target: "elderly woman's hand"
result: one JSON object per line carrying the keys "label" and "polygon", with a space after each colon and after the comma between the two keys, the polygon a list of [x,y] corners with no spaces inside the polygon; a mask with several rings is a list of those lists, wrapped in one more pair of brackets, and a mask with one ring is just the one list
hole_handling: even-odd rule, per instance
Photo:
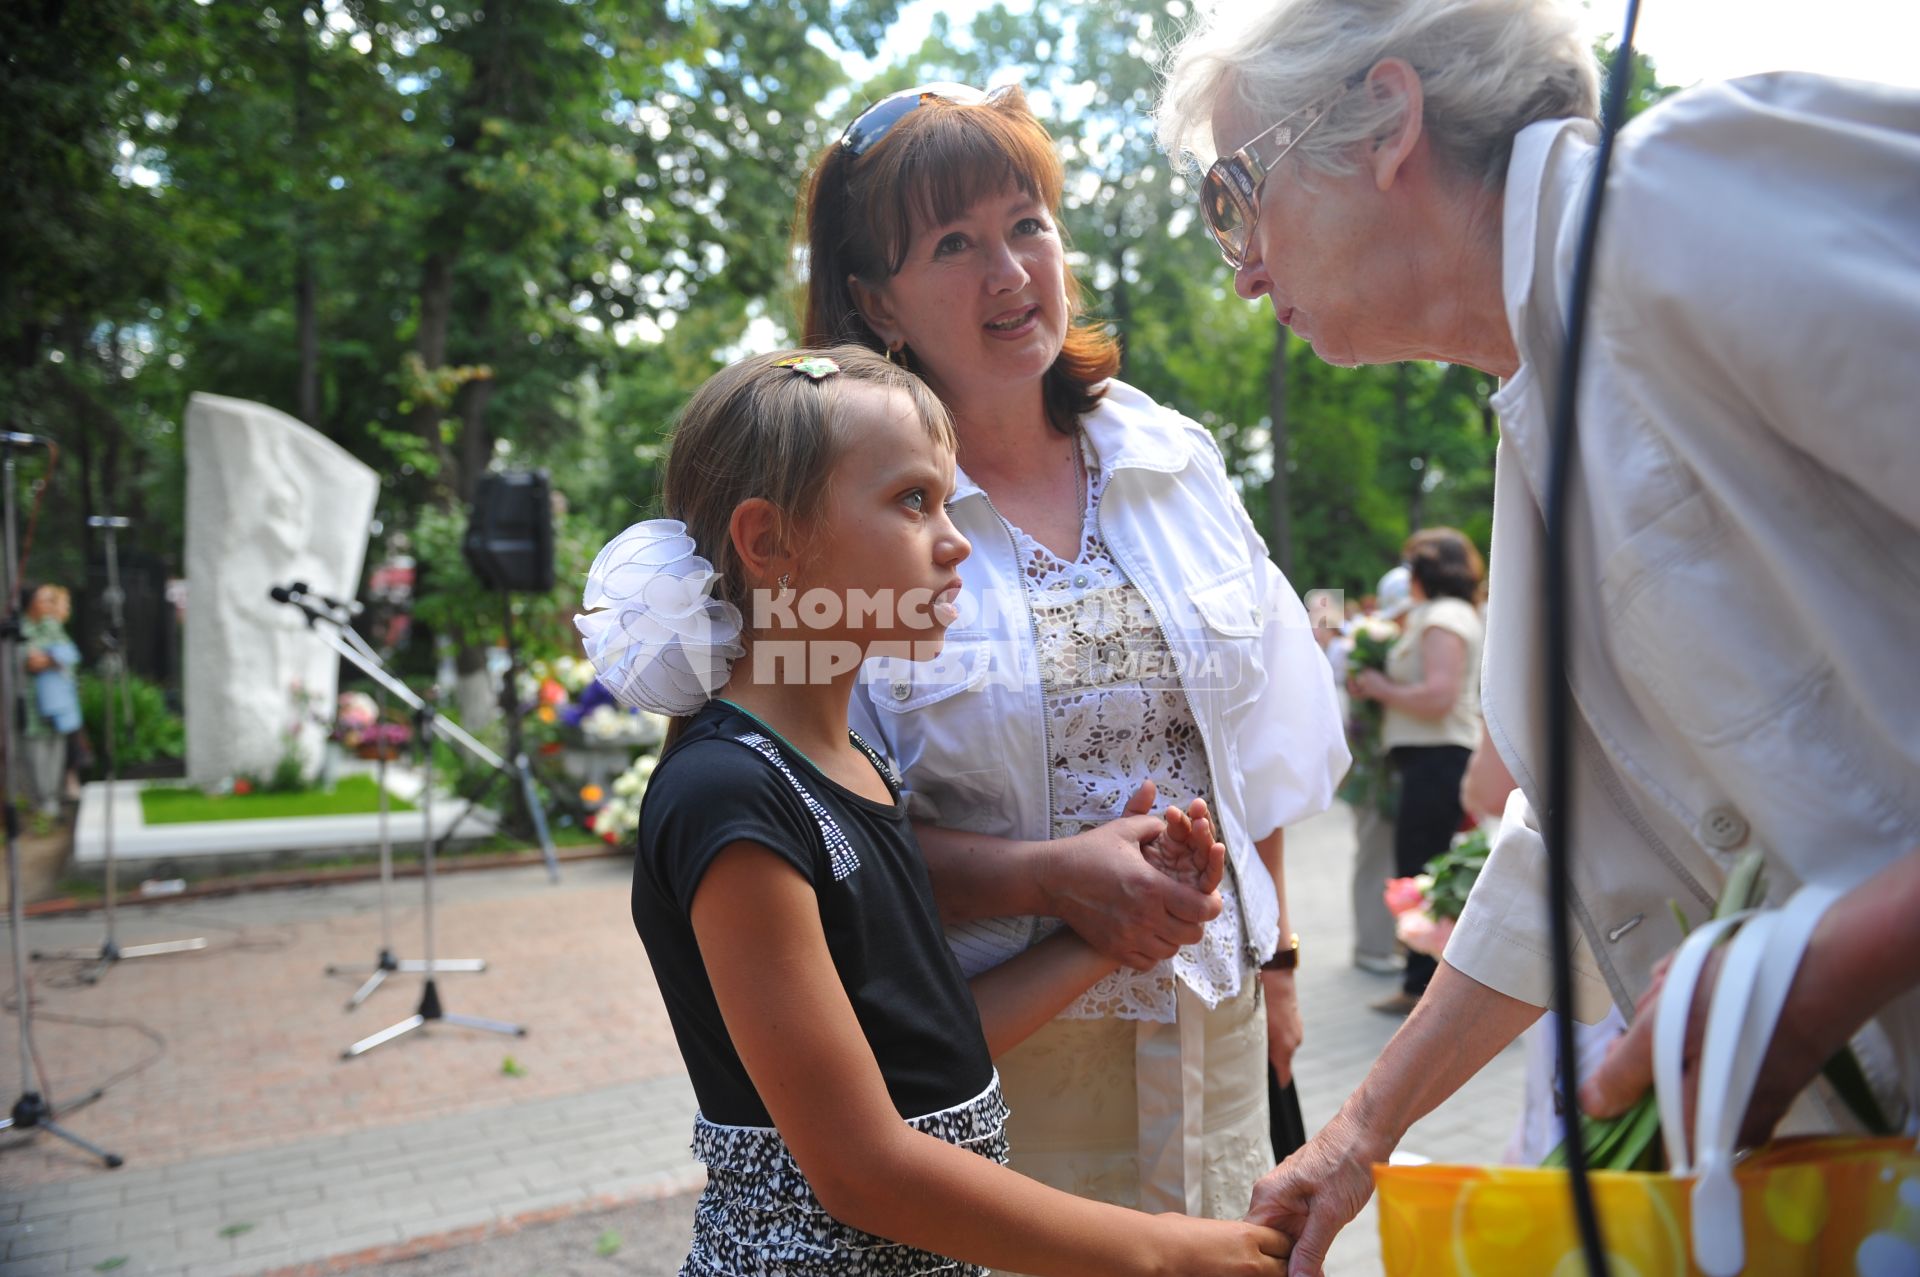
{"label": "elderly woman's hand", "polygon": [[1289,1270],[1295,1277],[1320,1277],[1328,1250],[1336,1234],[1360,1212],[1373,1193],[1373,1165],[1387,1160],[1393,1142],[1368,1129],[1347,1106],[1301,1148],[1255,1184],[1246,1221],[1278,1229],[1294,1241]]}
{"label": "elderly woman's hand", "polygon": [[1205,926],[1223,907],[1220,897],[1171,878],[1149,863],[1142,849],[1165,835],[1166,823],[1150,815],[1156,794],[1151,781],[1141,785],[1118,819],[1074,837],[1051,841],[1040,877],[1053,913],[1102,954],[1136,970],[1145,971],[1201,938]]}

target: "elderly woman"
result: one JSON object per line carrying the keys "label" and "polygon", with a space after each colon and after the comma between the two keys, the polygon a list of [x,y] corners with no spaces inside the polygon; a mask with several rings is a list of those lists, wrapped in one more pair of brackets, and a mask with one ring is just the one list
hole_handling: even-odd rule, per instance
{"label": "elderly woman", "polygon": [[[1269,560],[1205,429],[1116,379],[1117,346],[1103,328],[1084,322],[1057,219],[1063,176],[1055,146],[1017,91],[938,85],[894,95],[865,111],[818,163],[798,230],[809,270],[803,327],[809,344],[853,340],[886,352],[923,376],[954,414],[960,471],[950,516],[973,545],[957,622],[938,662],[873,661],[854,697],[854,721],[900,767],[952,946],[968,975],[999,963],[1064,921],[1127,967],[1095,987],[1064,1016],[1000,1060],[1015,1167],[1054,1186],[1118,1204],[1236,1218],[1268,1164],[1268,1061],[1286,1082],[1301,1033],[1281,872],[1283,828],[1326,808],[1348,760],[1332,689],[1300,599]],[[1157,794],[1180,804],[1204,797],[1230,854],[1217,899],[1172,885],[1139,856],[1161,825],[1143,815]]]}
{"label": "elderly woman", "polygon": [[[1571,569],[1580,585],[1574,650],[1576,1014],[1591,1021],[1611,1002],[1638,1016],[1582,1095],[1589,1112],[1620,1112],[1647,1084],[1656,962],[1681,940],[1668,900],[1700,919],[1741,849],[1763,850],[1774,903],[1812,882],[1843,893],[1819,923],[1765,1061],[1746,1133],[1764,1135],[1835,1049],[1873,1020],[1903,1067],[1908,1103],[1920,1082],[1920,686],[1911,659],[1920,573],[1920,178],[1920,94],[1781,73],[1695,89],[1647,111],[1619,138],[1594,277],[1580,396]],[[1217,152],[1201,207],[1246,299],[1262,298],[1327,361],[1345,364],[1415,358],[1462,362],[1503,377],[1483,709],[1491,738],[1519,784],[1493,854],[1426,995],[1336,1119],[1260,1185],[1254,1212],[1295,1234],[1294,1272],[1318,1272],[1331,1238],[1370,1194],[1369,1165],[1539,1014],[1550,993],[1542,840],[1544,725],[1536,700],[1548,418],[1562,357],[1572,250],[1595,162],[1596,67],[1571,7],[1549,0],[1263,0],[1222,7],[1174,53],[1160,115],[1166,144]]]}

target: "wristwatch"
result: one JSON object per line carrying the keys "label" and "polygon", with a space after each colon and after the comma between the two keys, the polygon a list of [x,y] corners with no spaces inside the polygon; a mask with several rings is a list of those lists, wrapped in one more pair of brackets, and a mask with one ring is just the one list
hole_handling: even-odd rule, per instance
{"label": "wristwatch", "polygon": [[1288,936],[1285,943],[1276,952],[1273,957],[1262,964],[1260,970],[1264,972],[1279,971],[1291,971],[1297,968],[1299,960],[1300,937],[1295,933]]}

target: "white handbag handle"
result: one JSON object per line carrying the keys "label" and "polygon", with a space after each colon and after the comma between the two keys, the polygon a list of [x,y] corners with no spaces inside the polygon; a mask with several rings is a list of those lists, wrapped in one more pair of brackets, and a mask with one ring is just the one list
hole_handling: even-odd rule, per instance
{"label": "white handbag handle", "polygon": [[[1833,887],[1803,886],[1782,908],[1713,922],[1692,934],[1673,959],[1657,1010],[1654,1047],[1656,1091],[1672,1174],[1696,1174],[1691,1199],[1693,1259],[1707,1277],[1733,1277],[1745,1267],[1740,1193],[1732,1172],[1737,1138],[1788,993],[1818,921],[1842,893]],[[1698,1068],[1693,1146],[1695,1162],[1688,1161],[1682,1113],[1684,1048],[1688,1015],[1709,952],[1727,930],[1736,926],[1709,1007]]]}

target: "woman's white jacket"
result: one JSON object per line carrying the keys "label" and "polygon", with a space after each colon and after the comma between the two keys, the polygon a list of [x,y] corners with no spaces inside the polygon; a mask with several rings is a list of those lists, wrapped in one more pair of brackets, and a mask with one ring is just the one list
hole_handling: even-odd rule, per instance
{"label": "woman's white jacket", "polygon": [[[1242,903],[1249,957],[1255,964],[1271,956],[1277,944],[1278,903],[1253,843],[1327,808],[1350,761],[1329,667],[1313,638],[1301,599],[1273,563],[1229,479],[1216,444],[1205,428],[1116,379],[1083,423],[1107,483],[1098,508],[1098,527],[1116,561],[1153,609],[1199,728],[1215,789],[1212,802]],[[978,486],[961,473],[951,505],[952,518],[973,545],[962,571],[960,614],[935,660],[880,656],[866,662],[851,702],[855,730],[896,762],[916,821],[1026,841],[1050,837],[1052,799],[1047,718],[1030,615],[1011,529]],[[969,974],[1004,959],[1026,939],[1012,928],[999,938],[977,924],[949,935]]]}

